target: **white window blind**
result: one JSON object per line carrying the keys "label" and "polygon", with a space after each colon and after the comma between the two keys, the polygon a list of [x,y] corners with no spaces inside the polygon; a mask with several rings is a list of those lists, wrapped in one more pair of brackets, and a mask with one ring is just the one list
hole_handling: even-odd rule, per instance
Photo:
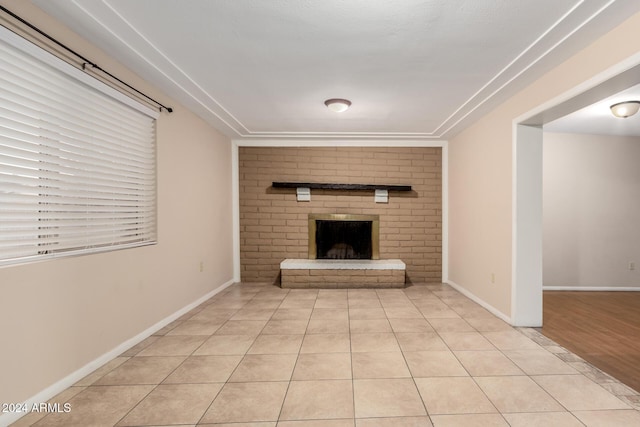
{"label": "white window blind", "polygon": [[60,256],[118,249],[156,243],[155,112],[103,84],[5,29],[0,26],[0,265]]}

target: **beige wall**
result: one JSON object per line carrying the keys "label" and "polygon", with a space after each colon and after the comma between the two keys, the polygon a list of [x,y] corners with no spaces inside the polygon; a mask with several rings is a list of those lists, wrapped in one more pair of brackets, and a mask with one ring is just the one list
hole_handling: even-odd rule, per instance
{"label": "beige wall", "polygon": [[[640,169],[637,164],[640,157],[640,137],[554,133],[544,132],[543,184],[543,228],[544,232],[543,261],[543,285],[548,286],[575,287],[640,287],[640,228],[637,223],[640,216]],[[636,262],[636,270],[629,270],[628,262]]]}
{"label": "beige wall", "polygon": [[[512,120],[553,99],[640,51],[640,14],[637,14],[526,88],[449,141],[449,279],[466,289],[507,316],[511,316],[512,256]],[[495,274],[495,284],[491,280],[491,273]]]}
{"label": "beige wall", "polygon": [[[0,402],[20,402],[31,397],[187,305],[232,279],[231,142],[196,116],[162,94],[100,52],[41,13],[27,2],[0,1],[4,5],[91,58],[105,68],[175,108],[172,114],[163,113],[158,121],[158,242],[155,246],[0,268],[0,324],[2,331]],[[200,272],[200,261],[204,262],[204,271]]]}
{"label": "beige wall", "polygon": [[[380,259],[402,259],[407,265],[407,277],[414,282],[440,282],[442,275],[442,230],[441,191],[442,181],[441,148],[337,147],[295,148],[272,148],[240,147],[239,153],[240,191],[240,210],[241,276],[244,281],[274,281],[278,275],[280,262],[286,258],[308,258],[308,213],[380,214]],[[295,189],[272,189],[272,181],[411,185],[413,189],[411,193],[390,192],[388,204],[375,204],[372,192],[312,190],[311,202],[296,202]]]}

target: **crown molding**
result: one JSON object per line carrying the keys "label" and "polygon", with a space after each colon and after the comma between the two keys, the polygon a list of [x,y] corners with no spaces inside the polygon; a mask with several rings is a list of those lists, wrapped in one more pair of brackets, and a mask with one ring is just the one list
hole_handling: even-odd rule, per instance
{"label": "crown molding", "polygon": [[[445,119],[433,129],[422,132],[314,132],[266,131],[252,128],[239,117],[227,109],[171,58],[133,26],[108,0],[93,2],[83,2],[72,0],[74,7],[59,13],[71,14],[74,21],[87,28],[98,27],[111,36],[107,52],[117,52],[138,74],[148,76],[147,80],[192,110],[232,139],[386,139],[390,140],[407,139],[432,140],[448,139],[527,85],[540,75],[571,55],[616,24],[611,18],[632,6],[614,0],[576,1],[568,11],[541,34],[529,45]],[[34,0],[37,5],[55,15],[55,3],[43,0]],[[586,36],[586,43],[577,35]]]}

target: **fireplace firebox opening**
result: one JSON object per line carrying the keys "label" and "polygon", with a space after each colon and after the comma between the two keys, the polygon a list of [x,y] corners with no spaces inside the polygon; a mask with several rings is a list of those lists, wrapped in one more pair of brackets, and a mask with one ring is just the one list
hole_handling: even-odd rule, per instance
{"label": "fireplace firebox opening", "polygon": [[334,214],[309,214],[309,259],[379,259],[379,215]]}

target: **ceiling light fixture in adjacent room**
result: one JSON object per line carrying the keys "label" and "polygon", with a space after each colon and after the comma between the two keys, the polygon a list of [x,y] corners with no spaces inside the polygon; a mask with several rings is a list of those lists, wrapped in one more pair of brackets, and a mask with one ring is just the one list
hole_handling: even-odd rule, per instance
{"label": "ceiling light fixture in adjacent room", "polygon": [[637,113],[640,108],[640,101],[626,101],[611,105],[610,108],[613,115],[619,118],[626,118],[631,116]]}
{"label": "ceiling light fixture in adjacent room", "polygon": [[346,111],[351,105],[351,101],[350,101],[346,99],[341,99],[335,98],[333,99],[329,99],[324,102],[324,103],[331,111],[339,113],[342,112]]}

